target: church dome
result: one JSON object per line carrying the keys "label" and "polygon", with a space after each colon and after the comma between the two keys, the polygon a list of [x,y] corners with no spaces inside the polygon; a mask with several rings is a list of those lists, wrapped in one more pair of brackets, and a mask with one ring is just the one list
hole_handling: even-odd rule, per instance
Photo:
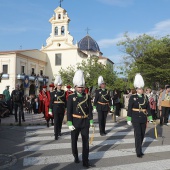
{"label": "church dome", "polygon": [[99,51],[100,53],[100,49],[96,41],[93,39],[88,35],[83,38],[78,42],[78,48],[79,46],[80,50],[85,51],[95,51],[95,52]]}

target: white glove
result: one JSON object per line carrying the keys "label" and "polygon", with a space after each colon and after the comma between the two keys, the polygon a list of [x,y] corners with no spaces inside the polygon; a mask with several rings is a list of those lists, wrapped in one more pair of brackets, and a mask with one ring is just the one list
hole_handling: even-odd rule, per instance
{"label": "white glove", "polygon": [[131,121],[127,121],[127,123],[130,127],[132,125]]}
{"label": "white glove", "polygon": [[69,130],[73,131],[74,129],[75,131],[75,128],[72,124],[70,127],[69,125]]}
{"label": "white glove", "polygon": [[115,110],[113,108],[109,111],[113,112]]}
{"label": "white glove", "polygon": [[149,120],[149,123],[153,123],[153,120]]}
{"label": "white glove", "polygon": [[92,113],[96,114],[97,113],[97,109],[93,109]]}
{"label": "white glove", "polygon": [[95,127],[94,124],[90,124],[90,128],[94,128]]}
{"label": "white glove", "polygon": [[48,112],[49,115],[52,115],[52,112]]}
{"label": "white glove", "polygon": [[107,114],[111,115],[114,113],[110,112]]}

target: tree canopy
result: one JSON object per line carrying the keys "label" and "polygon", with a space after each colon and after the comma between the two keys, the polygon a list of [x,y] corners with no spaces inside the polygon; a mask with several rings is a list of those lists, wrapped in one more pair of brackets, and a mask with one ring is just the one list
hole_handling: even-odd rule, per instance
{"label": "tree canopy", "polygon": [[107,88],[112,89],[114,88],[114,82],[116,78],[116,75],[114,71],[112,66],[108,64],[106,65],[104,65],[98,62],[98,58],[96,57],[90,57],[92,58],[85,60],[87,61],[82,61],[82,63],[79,63],[75,66],[77,67],[69,66],[69,67],[65,69],[61,68],[61,69],[59,72],[60,76],[61,75],[63,82],[63,84],[68,84],[73,85],[72,81],[74,76],[75,71],[79,69],[83,70],[84,72],[84,76],[86,84],[86,85],[88,88],[93,87],[98,87],[98,78],[100,75],[103,76],[104,81],[107,83]]}
{"label": "tree canopy", "polygon": [[127,55],[124,59],[124,63],[127,67],[122,68],[128,78],[129,87],[130,86],[132,86],[133,79],[136,73],[141,73],[144,79],[147,86],[154,87],[156,83],[157,84],[166,85],[164,84],[170,83],[170,37],[168,36],[157,38],[144,34],[132,39],[126,34],[124,35],[125,39],[125,40],[117,44],[123,48],[121,50],[127,54]]}

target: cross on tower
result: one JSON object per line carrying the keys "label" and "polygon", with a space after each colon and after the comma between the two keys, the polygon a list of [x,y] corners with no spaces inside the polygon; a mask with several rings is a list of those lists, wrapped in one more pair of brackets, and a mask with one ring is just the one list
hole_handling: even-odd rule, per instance
{"label": "cross on tower", "polygon": [[61,8],[61,2],[64,0],[59,0],[60,6]]}
{"label": "cross on tower", "polygon": [[87,32],[88,35],[90,29],[87,27],[87,29],[85,29]]}

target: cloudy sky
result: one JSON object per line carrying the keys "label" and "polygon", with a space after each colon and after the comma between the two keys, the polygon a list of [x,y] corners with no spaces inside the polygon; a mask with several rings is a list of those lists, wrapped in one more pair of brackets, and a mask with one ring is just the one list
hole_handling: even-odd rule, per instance
{"label": "cloudy sky", "polygon": [[[81,40],[87,33],[86,29],[89,28],[89,35],[95,40],[96,40],[104,56],[112,60],[116,66],[120,65],[124,55],[116,44],[123,39],[123,33],[128,32],[129,36],[134,37],[145,33],[151,35],[161,37],[170,34],[170,0],[64,0],[62,3],[62,7],[66,9],[71,20],[69,26],[70,33],[74,38],[75,43]],[[59,0],[0,0],[0,51],[24,49],[40,49],[43,43],[44,45],[51,32],[51,25],[48,20],[53,16],[55,10],[59,5]]]}

